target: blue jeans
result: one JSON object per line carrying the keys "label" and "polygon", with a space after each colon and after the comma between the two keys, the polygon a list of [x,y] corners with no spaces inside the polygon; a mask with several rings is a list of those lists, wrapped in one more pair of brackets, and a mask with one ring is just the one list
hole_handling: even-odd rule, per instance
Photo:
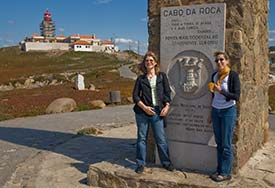
{"label": "blue jeans", "polygon": [[159,157],[162,164],[163,165],[165,166],[170,164],[168,145],[167,140],[164,129],[164,125],[163,118],[159,116],[160,112],[160,111],[159,107],[154,107],[154,112],[155,110],[156,114],[152,116],[150,116],[143,114],[135,114],[136,121],[138,130],[137,133],[137,144],[136,159],[137,165],[141,165],[144,166],[146,162],[146,151],[147,139],[149,127],[149,125],[151,125],[153,133],[158,150]]}
{"label": "blue jeans", "polygon": [[218,162],[217,171],[218,173],[224,176],[229,174],[230,176],[233,163],[233,157],[232,140],[233,132],[235,125],[237,114],[236,110],[236,106],[234,104],[234,106],[224,109],[217,109],[213,107],[212,108],[212,113],[211,115],[215,139],[217,146],[217,164]]}

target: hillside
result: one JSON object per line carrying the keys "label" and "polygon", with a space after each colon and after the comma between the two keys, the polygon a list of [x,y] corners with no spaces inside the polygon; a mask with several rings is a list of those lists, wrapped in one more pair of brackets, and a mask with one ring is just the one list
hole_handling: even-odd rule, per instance
{"label": "hillside", "polygon": [[[86,110],[91,109],[88,103],[92,100],[104,100],[108,105],[112,105],[109,100],[109,92],[116,90],[121,91],[122,104],[129,104],[127,98],[131,96],[134,80],[122,78],[117,71],[120,66],[134,62],[140,62],[142,57],[132,52],[121,52],[113,55],[102,53],[68,52],[57,51],[45,52],[22,52],[16,47],[10,47],[6,48],[0,48],[0,89],[2,85],[16,87],[21,89],[13,89],[9,91],[0,91],[0,121],[17,117],[32,116],[44,114],[47,106],[55,99],[62,97],[69,97],[74,99],[77,103],[77,110]],[[85,79],[85,86],[87,87],[91,84],[95,85],[96,91],[87,90],[79,91],[74,89],[74,80],[76,73],[80,73],[84,75]],[[269,103],[272,110],[275,110],[275,85],[269,87]],[[24,89],[25,84],[30,80],[34,83],[40,84],[33,85],[37,87],[26,87],[29,89]]]}
{"label": "hillside", "polygon": [[[9,85],[20,88],[29,80],[33,83],[39,83],[38,87],[28,87],[31,89],[15,89],[8,91],[0,91],[0,120],[18,117],[43,114],[46,108],[54,99],[62,97],[70,97],[75,99],[78,106],[78,110],[90,109],[88,102],[99,98],[107,103],[109,102],[109,91],[120,90],[121,92],[122,104],[128,104],[127,97],[131,96],[134,81],[129,79],[123,78],[119,76],[118,68],[123,65],[135,62],[139,62],[141,57],[131,52],[121,52],[117,54],[96,53],[74,52],[55,51],[47,52],[22,52],[16,47],[0,48],[0,85]],[[80,73],[84,75],[86,88],[91,84],[95,85],[96,91],[84,90],[86,91],[78,91],[74,89],[74,80],[76,73]],[[40,83],[47,83],[42,85]]]}

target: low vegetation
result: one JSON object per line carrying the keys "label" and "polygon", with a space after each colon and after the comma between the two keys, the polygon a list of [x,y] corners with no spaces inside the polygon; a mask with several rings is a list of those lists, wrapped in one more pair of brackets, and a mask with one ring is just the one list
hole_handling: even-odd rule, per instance
{"label": "low vegetation", "polygon": [[88,127],[90,128],[84,128],[78,131],[77,134],[80,135],[99,135],[104,133],[102,131],[98,129],[93,127]]}
{"label": "low vegetation", "polygon": [[[77,103],[77,110],[88,110],[92,108],[87,103],[92,100],[102,100],[110,105],[109,98],[109,92],[116,90],[121,91],[121,104],[128,104],[127,97],[131,96],[134,80],[120,77],[118,70],[119,67],[126,64],[130,64],[133,60],[138,61],[140,56],[132,52],[122,52],[119,54],[120,58],[117,58],[116,54],[96,53],[54,51],[48,52],[23,52],[16,47],[0,48],[0,85],[7,84],[24,83],[25,80],[31,77],[36,81],[51,80],[57,80],[60,85],[47,85],[44,87],[29,89],[16,89],[9,91],[4,91],[0,92],[0,120],[4,120],[18,117],[39,115],[44,114],[47,106],[55,99],[63,97],[69,97],[74,99]],[[74,89],[74,78],[78,72],[85,76],[85,86],[87,87],[91,84],[95,85],[96,91],[87,90],[79,91]]]}

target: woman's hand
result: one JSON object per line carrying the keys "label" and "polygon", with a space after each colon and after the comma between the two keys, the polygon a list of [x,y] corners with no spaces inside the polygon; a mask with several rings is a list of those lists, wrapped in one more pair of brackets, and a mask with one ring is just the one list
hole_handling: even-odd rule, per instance
{"label": "woman's hand", "polygon": [[170,106],[171,105],[167,104],[165,106],[161,111],[160,116],[165,117],[168,113]]}
{"label": "woman's hand", "polygon": [[154,108],[150,106],[146,106],[142,101],[140,101],[136,104],[148,115],[155,115]]}
{"label": "woman's hand", "polygon": [[150,106],[146,106],[142,109],[144,110],[146,114],[151,115],[155,115],[154,108]]}
{"label": "woman's hand", "polygon": [[221,92],[222,88],[221,90],[221,85],[217,84],[214,84],[214,91]]}

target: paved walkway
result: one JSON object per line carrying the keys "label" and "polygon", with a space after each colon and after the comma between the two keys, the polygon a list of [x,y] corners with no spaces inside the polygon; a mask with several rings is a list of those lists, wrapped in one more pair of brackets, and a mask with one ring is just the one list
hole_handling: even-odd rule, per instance
{"label": "paved walkway", "polygon": [[[136,129],[131,105],[129,106],[120,106],[98,110],[50,115],[28,118],[23,118],[0,122],[0,187],[9,188],[79,188],[88,187],[86,183],[87,172],[89,164],[94,164],[103,161],[108,161],[112,163],[132,168],[134,167],[135,141]],[[270,116],[270,123],[271,129],[269,142],[251,158],[241,171],[239,175],[226,184],[215,184],[215,187],[275,187],[275,116]],[[103,130],[103,134],[96,136],[77,136],[76,133],[79,129],[92,126]],[[210,180],[205,175],[204,178],[206,182]]]}
{"label": "paved walkway", "polygon": [[129,65],[129,64],[125,65],[124,65],[119,68],[120,76],[122,77],[129,78],[135,80],[137,77],[137,75],[130,70],[130,66],[135,65],[133,64]]}
{"label": "paved walkway", "polygon": [[[28,181],[28,179],[33,179],[32,175],[35,175],[40,169],[39,165],[32,166],[34,169],[30,170],[27,168],[23,171],[17,175],[13,173],[18,169],[20,172],[20,167],[25,165],[24,163],[36,164],[35,163],[41,164],[46,154],[57,153],[55,150],[60,146],[62,148],[64,143],[77,141],[80,138],[76,134],[79,129],[90,127],[95,127],[104,130],[108,130],[115,127],[121,127],[133,124],[134,122],[134,116],[131,105],[126,106],[108,107],[106,109],[68,113],[56,114],[25,118],[21,118],[0,122],[0,187],[3,187],[4,183],[10,179],[11,175],[17,176],[15,179],[14,185],[18,185],[18,187]],[[75,157],[71,154],[63,153],[58,154],[71,158]],[[85,163],[86,167],[89,163]],[[90,148],[87,150],[92,151]],[[33,174],[28,173],[33,172]]]}

